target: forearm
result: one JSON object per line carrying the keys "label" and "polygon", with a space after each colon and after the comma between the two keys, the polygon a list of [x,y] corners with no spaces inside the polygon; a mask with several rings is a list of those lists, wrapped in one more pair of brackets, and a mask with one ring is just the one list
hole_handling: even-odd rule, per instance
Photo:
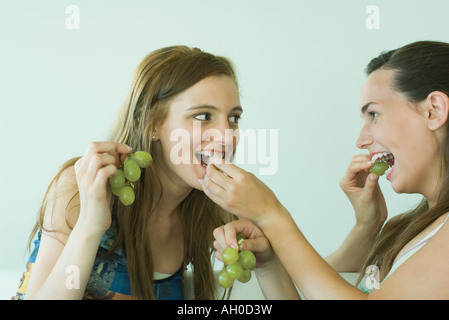
{"label": "forearm", "polygon": [[277,300],[293,300],[300,299],[299,294],[291,278],[285,269],[282,264],[277,257],[274,260],[266,263],[263,268],[259,268],[255,269],[255,273],[262,291],[266,299]]}
{"label": "forearm", "polygon": [[351,285],[345,280],[315,251],[305,238],[288,212],[285,208],[281,208],[272,214],[260,224],[262,230],[271,243],[272,247],[287,271],[301,292],[308,299],[362,299],[367,297],[365,294]]}
{"label": "forearm", "polygon": [[359,272],[363,265],[371,249],[374,240],[377,234],[377,230],[374,231],[368,228],[356,225],[354,226],[346,237],[343,242],[337,250],[325,258],[326,260],[337,272]]}
{"label": "forearm", "polygon": [[82,299],[86,288],[102,235],[101,233],[90,233],[77,224],[72,231],[62,252],[52,270],[41,286],[34,292],[27,292],[25,299],[39,299],[78,300]]}

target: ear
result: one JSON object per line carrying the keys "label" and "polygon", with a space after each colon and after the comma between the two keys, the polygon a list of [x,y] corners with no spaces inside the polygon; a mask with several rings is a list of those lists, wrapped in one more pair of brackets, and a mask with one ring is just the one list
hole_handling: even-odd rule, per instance
{"label": "ear", "polygon": [[158,127],[154,127],[151,129],[150,129],[152,133],[151,134],[150,138],[152,142],[158,141],[160,139],[159,134],[159,125]]}
{"label": "ear", "polygon": [[427,96],[426,103],[426,107],[428,128],[433,131],[438,129],[443,126],[446,122],[448,117],[449,107],[449,97],[445,93],[438,91],[434,91]]}

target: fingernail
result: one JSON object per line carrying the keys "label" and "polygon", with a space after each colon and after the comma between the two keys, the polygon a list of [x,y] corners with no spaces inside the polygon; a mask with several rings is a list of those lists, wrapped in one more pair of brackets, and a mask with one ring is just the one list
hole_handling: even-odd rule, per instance
{"label": "fingernail", "polygon": [[202,187],[203,185],[203,181],[204,183],[203,179],[198,179],[199,182]]}
{"label": "fingernail", "polygon": [[125,144],[123,145],[130,151],[133,149],[129,146]]}

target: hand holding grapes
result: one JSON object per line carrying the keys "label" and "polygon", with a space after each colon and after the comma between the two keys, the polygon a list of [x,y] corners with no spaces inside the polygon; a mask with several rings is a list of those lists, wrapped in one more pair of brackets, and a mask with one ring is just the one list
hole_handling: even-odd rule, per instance
{"label": "hand holding grapes", "polygon": [[264,263],[268,261],[274,257],[270,244],[261,231],[250,221],[246,219],[240,219],[227,224],[214,230],[216,256],[220,261],[224,262],[225,266],[219,274],[218,280],[220,285],[225,288],[231,287],[236,279],[244,283],[250,280],[252,270],[263,267]]}
{"label": "hand holding grapes", "polygon": [[126,155],[130,152],[130,148],[122,144],[108,141],[103,142],[94,142],[90,144],[84,156],[76,162],[74,167],[79,190],[81,207],[78,223],[83,223],[86,228],[90,228],[95,231],[104,232],[108,229],[111,223],[111,215],[109,205],[107,189],[108,178],[116,173],[122,155]]}

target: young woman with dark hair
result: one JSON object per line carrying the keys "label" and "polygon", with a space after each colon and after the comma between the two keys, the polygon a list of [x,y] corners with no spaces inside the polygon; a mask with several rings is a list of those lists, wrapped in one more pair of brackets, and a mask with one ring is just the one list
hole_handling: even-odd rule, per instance
{"label": "young woman with dark hair", "polygon": [[[288,212],[277,199],[271,190],[251,174],[231,164],[213,158],[201,187],[211,199],[230,212],[240,217],[249,218],[232,222],[215,230],[217,257],[226,246],[235,245],[235,232],[243,232],[249,239],[245,246],[261,255],[267,255],[272,248],[300,290],[306,298],[331,299],[449,299],[449,223],[446,223],[449,213],[449,130],[447,122],[449,107],[449,43],[421,41],[382,54],[370,62],[366,70],[368,76],[361,93],[360,110],[364,123],[356,146],[369,152],[354,156],[340,184],[355,210],[356,218],[355,225],[337,251],[324,260],[307,241]],[[387,207],[378,183],[379,176],[368,171],[377,160],[387,162],[390,168],[386,175],[396,193],[418,193],[423,195],[423,200],[413,211],[392,217],[387,223]],[[362,272],[356,288],[350,285],[337,272]],[[214,166],[227,174],[221,175]]]}

